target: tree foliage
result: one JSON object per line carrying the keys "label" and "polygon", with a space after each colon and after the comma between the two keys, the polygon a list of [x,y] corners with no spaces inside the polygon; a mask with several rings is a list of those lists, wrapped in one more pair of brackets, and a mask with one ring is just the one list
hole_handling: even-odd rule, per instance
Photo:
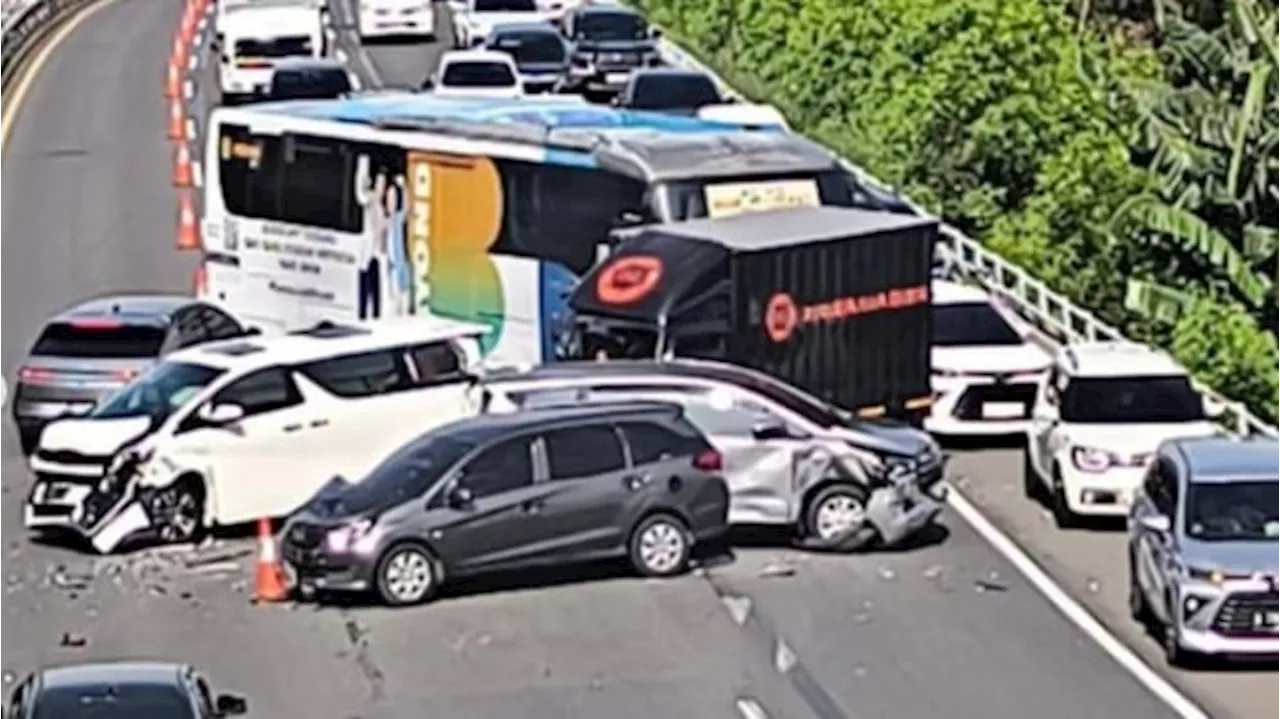
{"label": "tree foliage", "polygon": [[[1218,257],[1221,280],[1230,277],[1231,258],[1205,232],[1227,233],[1214,216],[1161,216],[1170,233],[1155,241],[1144,231],[1116,232],[1125,223],[1138,226],[1147,197],[1165,201],[1167,177],[1155,163],[1149,98],[1134,90],[1168,88],[1167,58],[1133,37],[1151,32],[1099,32],[1089,17],[1121,8],[1135,18],[1127,23],[1152,28],[1149,0],[1106,0],[1057,6],[1034,0],[717,0],[634,0],[671,38],[700,57],[746,95],[778,106],[796,129],[822,142],[1031,272],[1137,339],[1171,345],[1195,372],[1202,369],[1229,384],[1215,386],[1274,417],[1275,394],[1259,395],[1258,383],[1241,380],[1245,372],[1220,372],[1220,363],[1233,361],[1174,340],[1193,328],[1181,310],[1139,317],[1126,309],[1126,297],[1146,291],[1179,297],[1187,285],[1173,279],[1192,268],[1191,257]],[[1253,251],[1275,246],[1274,235],[1241,228],[1253,250],[1228,235],[1244,266],[1252,268]],[[1261,161],[1246,152],[1234,173],[1241,193]],[[1229,120],[1219,130],[1227,148],[1236,146],[1239,121]],[[1237,304],[1259,296],[1245,279],[1244,291],[1230,294]],[[1213,15],[1213,3],[1205,0],[1195,11]],[[1201,307],[1195,294],[1184,301],[1186,308]],[[1260,367],[1252,356],[1238,367]]]}

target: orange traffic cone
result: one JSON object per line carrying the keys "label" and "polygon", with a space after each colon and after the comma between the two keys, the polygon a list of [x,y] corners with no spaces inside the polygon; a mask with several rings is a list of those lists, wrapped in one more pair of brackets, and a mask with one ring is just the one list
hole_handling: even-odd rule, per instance
{"label": "orange traffic cone", "polygon": [[193,296],[200,298],[204,297],[208,290],[208,284],[207,271],[203,262],[197,266],[193,272],[192,283],[192,290]]}
{"label": "orange traffic cone", "polygon": [[180,23],[179,30],[184,46],[189,48],[195,35],[199,17],[198,8],[195,2],[188,2],[185,7]]}
{"label": "orange traffic cone", "polygon": [[179,204],[178,223],[176,239],[176,248],[180,250],[194,250],[200,248],[200,233],[194,207],[194,201],[191,189],[183,188],[179,194]]}
{"label": "orange traffic cone", "polygon": [[179,30],[173,37],[173,43],[171,51],[171,61],[176,64],[181,68],[187,67],[189,47],[180,27]]}
{"label": "orange traffic cone", "polygon": [[175,154],[173,176],[173,184],[177,187],[191,187],[193,183],[193,170],[188,143],[179,141],[175,147]]}
{"label": "orange traffic cone", "polygon": [[178,65],[171,61],[168,65],[165,84],[165,97],[171,100],[181,97],[182,92],[182,72]]}
{"label": "orange traffic cone", "polygon": [[168,132],[168,138],[171,140],[180,140],[184,139],[186,135],[185,118],[183,111],[182,104],[179,98],[172,98],[169,107]]}
{"label": "orange traffic cone", "polygon": [[255,585],[253,603],[268,603],[286,601],[289,595],[284,576],[284,572],[278,554],[269,519],[261,518],[258,522],[259,555],[255,573]]}

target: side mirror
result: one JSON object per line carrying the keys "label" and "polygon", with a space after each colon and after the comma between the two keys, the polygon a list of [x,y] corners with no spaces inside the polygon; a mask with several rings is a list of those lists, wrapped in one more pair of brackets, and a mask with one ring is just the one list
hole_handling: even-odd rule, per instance
{"label": "side mirror", "polygon": [[435,85],[434,81],[429,78],[422,82],[420,89],[422,91],[430,91],[434,89]]}
{"label": "side mirror", "polygon": [[1170,532],[1172,527],[1170,518],[1168,516],[1156,514],[1143,516],[1138,520],[1140,525],[1146,530],[1158,534],[1166,534]]}
{"label": "side mirror", "polygon": [[1225,402],[1206,394],[1202,396],[1202,405],[1205,416],[1211,419],[1217,419],[1221,417],[1225,414],[1227,408]]}
{"label": "side mirror", "polygon": [[447,502],[450,508],[457,510],[464,510],[469,509],[473,506],[474,500],[474,496],[470,489],[463,486],[456,485],[448,491]]}
{"label": "side mirror", "polygon": [[657,40],[661,39],[664,36],[661,30],[656,28],[650,29],[650,35],[652,39]]}
{"label": "side mirror", "polygon": [[238,421],[243,418],[245,413],[242,406],[231,403],[223,403],[219,404],[207,404],[202,406],[198,412],[199,419],[212,426],[224,426]]}
{"label": "side mirror", "polygon": [[243,715],[247,713],[247,702],[244,698],[227,694],[219,694],[215,700],[215,710],[218,717],[226,717]]}
{"label": "side mirror", "polygon": [[769,419],[759,421],[752,426],[751,431],[753,437],[758,440],[764,440],[785,439],[793,437],[791,433],[785,424],[775,420]]}

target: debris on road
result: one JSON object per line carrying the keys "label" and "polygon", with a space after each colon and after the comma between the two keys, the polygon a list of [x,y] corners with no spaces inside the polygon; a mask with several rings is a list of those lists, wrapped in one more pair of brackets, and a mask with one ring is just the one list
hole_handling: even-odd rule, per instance
{"label": "debris on road", "polygon": [[84,648],[88,643],[88,638],[82,635],[70,632],[64,632],[60,639],[59,646],[69,648]]}
{"label": "debris on road", "polygon": [[762,578],[771,578],[790,577],[796,575],[796,569],[793,565],[777,562],[771,562],[766,565],[758,572],[758,576]]}
{"label": "debris on road", "polygon": [[[233,570],[239,568],[237,561],[254,555],[254,548],[242,548],[244,549],[216,552],[187,559],[183,563],[184,568],[191,570],[218,571],[228,566]],[[219,569],[210,569],[210,567],[219,567]]]}
{"label": "debris on road", "polygon": [[923,575],[925,579],[932,581],[939,579],[942,575],[943,571],[941,566],[936,564],[928,567],[924,570]]}
{"label": "debris on road", "polygon": [[1095,594],[1100,590],[1100,582],[1095,578],[1089,577],[1086,582],[1086,588],[1088,592]]}
{"label": "debris on road", "polygon": [[880,578],[886,581],[893,581],[896,577],[896,573],[893,569],[886,567],[879,567],[878,574]]}

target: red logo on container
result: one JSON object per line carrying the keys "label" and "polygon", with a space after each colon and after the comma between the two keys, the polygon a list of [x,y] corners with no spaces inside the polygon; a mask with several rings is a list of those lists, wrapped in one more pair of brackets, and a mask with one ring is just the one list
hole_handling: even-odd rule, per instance
{"label": "red logo on container", "polygon": [[596,294],[601,302],[614,305],[624,305],[633,304],[640,301],[650,294],[660,282],[663,272],[663,263],[659,257],[647,255],[634,255],[618,259],[601,272],[596,281]]}
{"label": "red logo on container", "polygon": [[789,339],[794,332],[799,322],[799,311],[793,299],[786,293],[780,292],[774,294],[769,300],[766,306],[764,321],[766,335],[775,343],[780,343]]}

